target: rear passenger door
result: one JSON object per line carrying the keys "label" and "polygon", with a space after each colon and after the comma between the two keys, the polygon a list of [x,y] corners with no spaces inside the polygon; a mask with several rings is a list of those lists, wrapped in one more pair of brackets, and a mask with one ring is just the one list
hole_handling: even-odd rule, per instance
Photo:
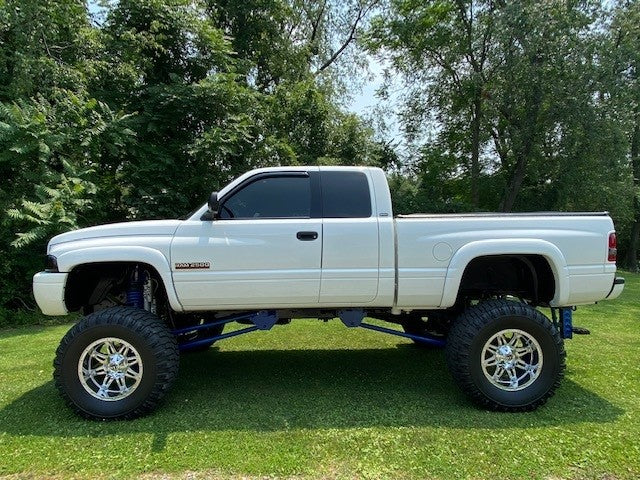
{"label": "rear passenger door", "polygon": [[362,305],[375,299],[378,291],[379,261],[378,223],[372,207],[373,203],[372,187],[369,175],[364,171],[356,171],[321,169],[320,175],[321,185],[323,225],[322,271],[320,290],[320,303],[327,305]]}

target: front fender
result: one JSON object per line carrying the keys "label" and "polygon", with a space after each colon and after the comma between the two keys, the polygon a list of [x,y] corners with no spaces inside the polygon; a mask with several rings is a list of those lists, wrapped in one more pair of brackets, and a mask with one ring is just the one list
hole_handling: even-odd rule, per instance
{"label": "front fender", "polygon": [[551,302],[551,306],[560,306],[565,304],[570,294],[568,270],[566,260],[558,247],[548,241],[537,239],[493,239],[470,242],[459,249],[452,258],[447,270],[442,300],[440,307],[445,308],[453,306],[457,298],[463,274],[467,266],[473,259],[484,256],[503,255],[541,255],[548,261],[554,276],[556,287],[554,296]]}
{"label": "front fender", "polygon": [[178,299],[175,291],[168,259],[159,251],[152,248],[140,246],[110,246],[108,247],[91,247],[68,251],[57,256],[58,269],[62,272],[69,272],[75,267],[83,264],[94,263],[121,262],[131,262],[148,264],[154,268],[160,276],[164,284],[169,302],[173,310],[178,311],[183,311],[183,308]]}

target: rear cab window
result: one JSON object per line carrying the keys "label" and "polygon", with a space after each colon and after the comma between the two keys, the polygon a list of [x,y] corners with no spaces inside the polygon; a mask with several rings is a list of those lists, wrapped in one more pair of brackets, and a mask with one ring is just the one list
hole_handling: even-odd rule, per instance
{"label": "rear cab window", "polygon": [[322,216],[325,218],[367,218],[372,216],[372,204],[368,180],[366,174],[362,172],[346,171],[321,171]]}

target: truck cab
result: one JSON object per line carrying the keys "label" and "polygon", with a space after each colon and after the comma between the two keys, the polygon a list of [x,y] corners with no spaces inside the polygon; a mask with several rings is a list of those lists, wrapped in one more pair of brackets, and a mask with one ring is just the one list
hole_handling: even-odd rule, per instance
{"label": "truck cab", "polygon": [[[284,308],[310,306],[390,305],[393,299],[393,247],[391,202],[383,171],[371,168],[301,167],[289,169],[262,169],[241,177],[217,194],[218,205],[213,220],[206,221],[208,210],[203,208],[179,226],[175,233],[171,246],[172,273],[178,298],[185,309],[209,309],[213,305],[233,309],[256,305],[262,308]],[[386,285],[379,289],[381,279]]]}

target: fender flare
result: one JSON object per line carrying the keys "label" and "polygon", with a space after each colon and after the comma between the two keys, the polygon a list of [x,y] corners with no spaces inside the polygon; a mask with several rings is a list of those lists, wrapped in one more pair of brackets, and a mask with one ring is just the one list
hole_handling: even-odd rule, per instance
{"label": "fender flare", "polygon": [[127,262],[148,264],[156,270],[162,279],[170,306],[175,311],[182,312],[183,308],[178,299],[174,287],[168,259],[159,251],[152,248],[140,246],[111,246],[107,247],[92,247],[74,250],[64,253],[57,257],[58,267],[61,272],[70,272],[73,268],[83,264],[94,263],[123,262]]}
{"label": "fender flare", "polygon": [[455,304],[464,272],[469,263],[476,258],[486,256],[515,255],[541,255],[547,260],[553,273],[556,286],[553,299],[549,303],[554,306],[560,306],[566,303],[570,294],[569,276],[566,260],[558,247],[548,241],[537,239],[491,239],[471,242],[458,249],[448,265],[440,308],[448,308]]}

